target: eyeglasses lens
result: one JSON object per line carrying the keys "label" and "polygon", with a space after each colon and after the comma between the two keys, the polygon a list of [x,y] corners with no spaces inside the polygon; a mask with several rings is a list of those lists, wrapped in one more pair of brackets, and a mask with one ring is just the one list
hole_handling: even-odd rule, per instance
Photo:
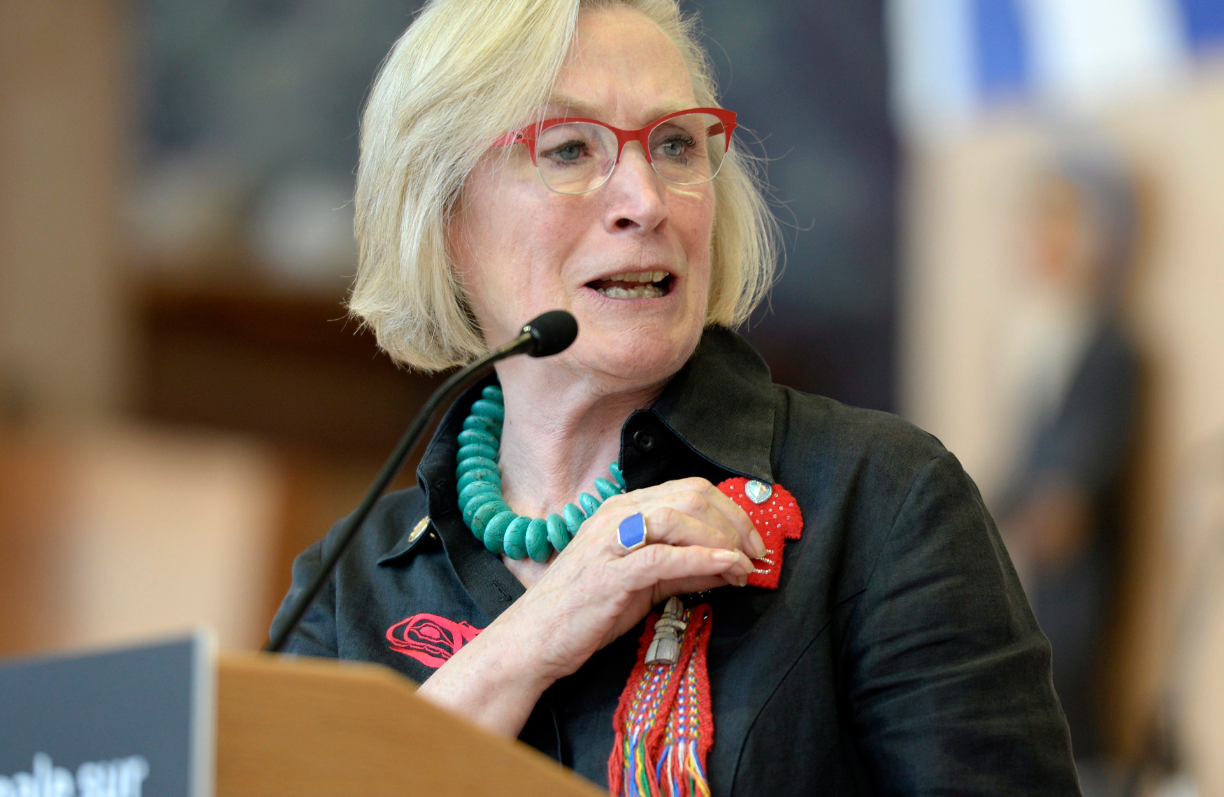
{"label": "eyeglasses lens", "polygon": [[[545,184],[553,191],[568,194],[585,193],[601,186],[616,166],[618,142],[616,134],[602,125],[576,122],[550,126],[540,133],[536,146],[537,168]],[[716,116],[694,113],[670,118],[653,127],[648,136],[651,162],[656,172],[666,181],[680,185],[694,185],[710,181],[719,171],[727,146],[724,127]]]}
{"label": "eyeglasses lens", "polygon": [[549,127],[540,133],[536,146],[537,168],[546,185],[553,191],[570,194],[584,193],[600,186],[607,179],[615,165],[617,154],[617,137],[611,130],[600,125],[585,123],[566,123]]}
{"label": "eyeglasses lens", "polygon": [[656,172],[666,181],[680,185],[695,185],[709,181],[719,172],[726,149],[726,140],[724,128],[716,116],[698,113],[692,113],[670,118],[662,122],[650,131],[649,138],[651,159]]}

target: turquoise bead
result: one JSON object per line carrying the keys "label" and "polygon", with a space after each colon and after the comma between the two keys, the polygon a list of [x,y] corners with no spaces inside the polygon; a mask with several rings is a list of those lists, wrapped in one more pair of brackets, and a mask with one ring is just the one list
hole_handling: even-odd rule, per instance
{"label": "turquoise bead", "polygon": [[549,515],[546,521],[547,537],[551,546],[559,552],[563,551],[572,537],[563,518],[559,515],[554,513]]}
{"label": "turquoise bead", "polygon": [[594,483],[597,491],[602,499],[605,500],[620,493],[621,489],[606,479],[600,478],[596,478]]}
{"label": "turquoise bead", "polygon": [[611,463],[608,468],[615,481],[622,490],[626,489],[626,485],[622,471],[617,463]]}
{"label": "turquoise bead", "polygon": [[519,516],[512,521],[506,531],[503,541],[503,549],[505,554],[513,559],[520,560],[526,558],[527,554],[526,541],[526,531],[531,522],[529,518]]}
{"label": "turquoise bead", "polygon": [[501,430],[501,425],[493,419],[480,416],[469,415],[464,421],[463,426],[463,430],[472,430],[494,435],[495,436],[499,435]]}
{"label": "turquoise bead", "polygon": [[459,462],[456,471],[456,475],[461,478],[468,472],[479,469],[497,469],[497,463],[484,457],[470,457]]}
{"label": "turquoise bead", "polygon": [[532,519],[526,530],[526,548],[528,556],[535,562],[540,563],[547,561],[553,550],[548,538],[546,521],[541,519]]}
{"label": "turquoise bead", "polygon": [[472,516],[472,520],[471,527],[475,535],[482,539],[486,525],[495,516],[510,509],[504,502],[499,499],[495,499],[484,503],[478,507]]}
{"label": "turquoise bead", "polygon": [[471,499],[475,496],[482,494],[489,494],[501,499],[501,493],[500,488],[492,483],[478,481],[470,484],[463,490],[459,494],[458,503],[460,507],[466,507]]}
{"label": "turquoise bead", "polygon": [[501,482],[500,474],[494,470],[484,469],[467,471],[459,480],[456,488],[461,494],[464,489],[474,483],[481,482],[490,483],[496,485],[500,490]]}
{"label": "turquoise bead", "polygon": [[501,404],[483,399],[479,399],[473,403],[470,414],[492,418],[500,422],[504,420],[504,408]]}
{"label": "turquoise bead", "polygon": [[566,526],[571,535],[576,535],[580,527],[586,518],[582,510],[572,503],[567,503],[563,508],[563,515]]}
{"label": "turquoise bead", "polygon": [[502,389],[496,385],[488,385],[482,389],[482,398],[504,406],[504,395]]}
{"label": "turquoise bead", "polygon": [[484,505],[491,502],[497,502],[501,500],[500,493],[482,493],[470,498],[466,503],[461,504],[461,513],[465,523],[470,527],[472,526],[475,513]]}
{"label": "turquoise bead", "polygon": [[[465,524],[470,530],[472,527],[472,517],[475,511],[480,506],[474,504],[469,507],[464,507],[461,513]],[[476,533],[473,529],[473,534],[477,534]]]}
{"label": "turquoise bead", "polygon": [[508,509],[496,515],[489,521],[484,530],[483,541],[487,550],[498,555],[502,554],[504,535],[510,524],[517,516],[513,511]]}
{"label": "turquoise bead", "polygon": [[486,445],[495,450],[499,450],[499,438],[488,432],[472,429],[467,429],[460,432],[458,436],[458,441],[461,446],[478,443]]}
{"label": "turquoise bead", "polygon": [[498,453],[496,449],[485,444],[479,443],[473,443],[461,447],[457,453],[456,459],[459,463],[466,459],[474,457],[482,457],[496,462],[498,458]]}
{"label": "turquoise bead", "polygon": [[602,502],[589,494],[584,492],[579,497],[579,503],[584,513],[589,517],[594,514]]}

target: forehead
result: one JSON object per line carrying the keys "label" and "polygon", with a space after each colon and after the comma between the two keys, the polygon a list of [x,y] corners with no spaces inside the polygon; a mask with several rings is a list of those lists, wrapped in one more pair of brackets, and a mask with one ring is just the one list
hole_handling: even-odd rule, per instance
{"label": "forehead", "polygon": [[584,11],[580,14],[573,43],[553,92],[552,110],[593,116],[609,123],[630,126],[643,124],[667,112],[693,107],[696,103],[688,68],[679,51],[663,31],[642,13],[624,6],[605,9]]}

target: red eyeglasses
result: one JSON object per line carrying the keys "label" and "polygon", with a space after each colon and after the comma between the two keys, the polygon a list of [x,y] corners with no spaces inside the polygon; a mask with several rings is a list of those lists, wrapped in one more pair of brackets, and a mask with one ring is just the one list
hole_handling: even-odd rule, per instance
{"label": "red eyeglasses", "polygon": [[633,141],[639,142],[654,171],[667,182],[687,186],[708,182],[716,176],[729,149],[736,122],[735,112],[716,108],[697,108],[668,114],[637,130],[623,130],[593,119],[577,118],[555,118],[533,124],[499,137],[493,146],[508,146],[519,143],[525,144],[544,184],[552,191],[564,194],[580,194],[595,190],[606,182],[618,164],[625,145]]}

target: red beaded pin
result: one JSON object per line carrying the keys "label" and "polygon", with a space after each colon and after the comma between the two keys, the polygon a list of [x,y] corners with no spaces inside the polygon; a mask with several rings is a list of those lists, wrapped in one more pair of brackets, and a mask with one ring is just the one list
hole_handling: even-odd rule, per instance
{"label": "red beaded pin", "polygon": [[777,588],[781,570],[784,540],[789,539],[799,539],[803,529],[802,514],[792,494],[781,485],[775,484],[771,486],[758,480],[737,477],[726,480],[718,485],[718,489],[728,496],[748,514],[765,543],[767,553],[763,558],[752,561],[756,569],[748,577],[748,585],[772,589]]}

